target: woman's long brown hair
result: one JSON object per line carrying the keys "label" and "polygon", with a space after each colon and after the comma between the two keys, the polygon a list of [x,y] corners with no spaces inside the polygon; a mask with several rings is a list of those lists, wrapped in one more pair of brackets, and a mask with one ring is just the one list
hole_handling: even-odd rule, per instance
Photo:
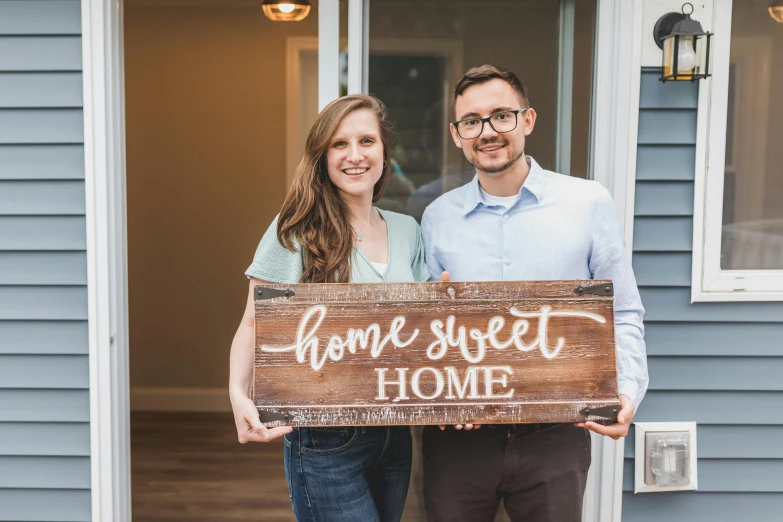
{"label": "woman's long brown hair", "polygon": [[332,138],[343,119],[350,113],[357,110],[370,110],[377,116],[380,136],[384,151],[383,173],[373,189],[373,203],[381,198],[390,174],[389,124],[386,119],[386,109],[381,101],[369,95],[349,95],[337,99],[326,106],[318,116],[307,137],[304,155],[296,170],[294,180],[281,209],[277,226],[277,236],[281,245],[291,251],[296,251],[297,244],[302,248],[304,262],[303,282],[321,283],[328,282],[350,282],[353,236],[346,205],[339,196],[337,188],[328,176],[326,156]]}

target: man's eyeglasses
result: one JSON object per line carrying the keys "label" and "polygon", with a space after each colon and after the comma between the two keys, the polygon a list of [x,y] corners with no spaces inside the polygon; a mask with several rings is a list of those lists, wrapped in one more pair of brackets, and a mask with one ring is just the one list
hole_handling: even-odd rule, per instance
{"label": "man's eyeglasses", "polygon": [[497,113],[485,118],[469,118],[451,123],[457,130],[460,137],[465,140],[474,139],[480,136],[483,131],[484,125],[487,122],[496,133],[504,133],[512,131],[517,127],[518,114],[528,110],[528,108],[521,108],[521,109],[506,111]]}

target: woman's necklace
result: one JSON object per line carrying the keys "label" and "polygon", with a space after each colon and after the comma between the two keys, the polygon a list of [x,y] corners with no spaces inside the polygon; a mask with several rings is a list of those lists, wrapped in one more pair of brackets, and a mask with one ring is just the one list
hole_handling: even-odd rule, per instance
{"label": "woman's necklace", "polygon": [[[362,235],[361,228],[355,225],[351,225],[356,229],[355,232],[356,236],[357,234],[357,240],[360,242],[364,241],[363,240]],[[372,224],[372,218],[375,212],[374,208],[371,212],[369,222],[370,227]]]}

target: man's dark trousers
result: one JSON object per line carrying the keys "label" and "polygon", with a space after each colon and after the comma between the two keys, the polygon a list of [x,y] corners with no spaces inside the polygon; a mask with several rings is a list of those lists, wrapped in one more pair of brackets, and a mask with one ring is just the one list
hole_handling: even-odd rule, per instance
{"label": "man's dark trousers", "polygon": [[427,517],[430,522],[493,522],[501,499],[512,522],[577,522],[581,520],[583,499],[591,458],[590,435],[587,430],[568,424],[528,424],[524,425],[486,425],[477,430],[457,430],[449,425],[443,432],[436,426],[427,426],[423,433],[424,492]]}

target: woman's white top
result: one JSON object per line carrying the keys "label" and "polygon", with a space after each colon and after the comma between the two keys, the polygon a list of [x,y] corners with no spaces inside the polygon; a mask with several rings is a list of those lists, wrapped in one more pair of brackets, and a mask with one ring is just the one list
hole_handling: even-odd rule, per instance
{"label": "woman's white top", "polygon": [[376,270],[380,275],[384,275],[388,267],[388,263],[383,263],[370,261],[370,263]]}

